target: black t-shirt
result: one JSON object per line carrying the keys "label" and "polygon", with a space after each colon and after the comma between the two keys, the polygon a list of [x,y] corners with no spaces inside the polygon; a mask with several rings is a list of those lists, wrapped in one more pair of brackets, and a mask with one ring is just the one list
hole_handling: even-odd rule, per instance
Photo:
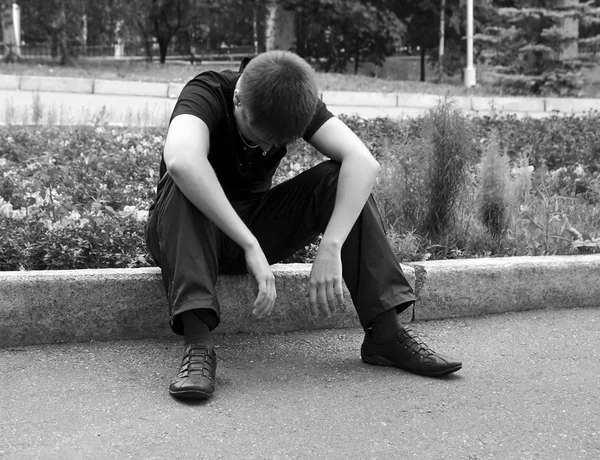
{"label": "black t-shirt", "polygon": [[[233,96],[236,83],[244,68],[250,59],[246,58],[242,62],[239,73],[227,70],[221,72],[209,71],[201,73],[186,84],[181,93],[171,116],[171,120],[178,115],[189,114],[196,116],[205,122],[210,132],[210,148],[208,158],[227,197],[232,201],[252,201],[271,188],[273,175],[281,160],[287,153],[287,147],[275,147],[265,154],[260,148],[248,149],[238,133],[234,115]],[[322,101],[319,101],[314,117],[302,137],[308,141],[323,124],[333,116]],[[166,172],[166,166],[163,159],[160,168],[161,179]]]}

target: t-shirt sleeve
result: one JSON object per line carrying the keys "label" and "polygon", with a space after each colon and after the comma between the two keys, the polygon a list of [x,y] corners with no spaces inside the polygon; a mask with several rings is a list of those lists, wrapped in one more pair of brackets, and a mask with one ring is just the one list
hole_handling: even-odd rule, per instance
{"label": "t-shirt sleeve", "polygon": [[319,99],[315,113],[311,122],[303,135],[303,139],[308,142],[312,137],[325,122],[334,116],[327,108],[325,103]]}
{"label": "t-shirt sleeve", "polygon": [[215,87],[209,82],[200,77],[199,76],[187,83],[180,94],[171,116],[171,122],[177,115],[188,114],[193,115],[204,121],[209,128],[209,132],[213,132],[219,122],[225,114],[225,108],[223,103],[220,99]]}

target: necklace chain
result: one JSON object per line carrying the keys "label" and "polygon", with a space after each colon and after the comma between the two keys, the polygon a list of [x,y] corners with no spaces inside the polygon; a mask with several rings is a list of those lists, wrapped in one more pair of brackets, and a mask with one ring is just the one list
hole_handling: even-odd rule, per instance
{"label": "necklace chain", "polygon": [[259,147],[259,145],[258,144],[254,145],[251,145],[247,143],[245,138],[242,133],[237,122],[237,119],[234,117],[237,130],[240,137],[242,141],[247,148],[253,149]]}

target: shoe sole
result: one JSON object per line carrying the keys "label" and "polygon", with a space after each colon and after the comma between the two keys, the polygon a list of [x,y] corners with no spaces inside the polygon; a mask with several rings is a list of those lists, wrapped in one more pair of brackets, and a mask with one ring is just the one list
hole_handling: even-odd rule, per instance
{"label": "shoe sole", "polygon": [[450,374],[456,372],[462,368],[462,364],[457,365],[453,367],[448,368],[441,371],[433,372],[416,372],[407,368],[403,367],[399,365],[394,362],[380,356],[375,355],[370,357],[368,356],[361,356],[362,361],[368,364],[379,366],[390,367],[395,367],[414,374],[419,375],[431,377],[438,377]]}
{"label": "shoe sole", "polygon": [[169,390],[170,395],[178,399],[191,400],[206,400],[212,397],[213,393],[208,393],[200,391],[184,391],[178,392]]}

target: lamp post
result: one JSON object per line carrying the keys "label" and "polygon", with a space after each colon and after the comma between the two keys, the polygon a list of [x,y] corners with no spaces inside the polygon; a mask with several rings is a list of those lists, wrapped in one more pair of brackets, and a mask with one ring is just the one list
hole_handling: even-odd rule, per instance
{"label": "lamp post", "polygon": [[14,26],[14,30],[16,45],[16,54],[19,59],[21,55],[21,48],[20,50],[21,42],[21,13],[19,5],[15,1],[12,5],[13,22]]}
{"label": "lamp post", "polygon": [[473,0],[467,0],[467,67],[465,68],[464,79],[465,87],[469,88],[476,85],[476,70],[473,64]]}

